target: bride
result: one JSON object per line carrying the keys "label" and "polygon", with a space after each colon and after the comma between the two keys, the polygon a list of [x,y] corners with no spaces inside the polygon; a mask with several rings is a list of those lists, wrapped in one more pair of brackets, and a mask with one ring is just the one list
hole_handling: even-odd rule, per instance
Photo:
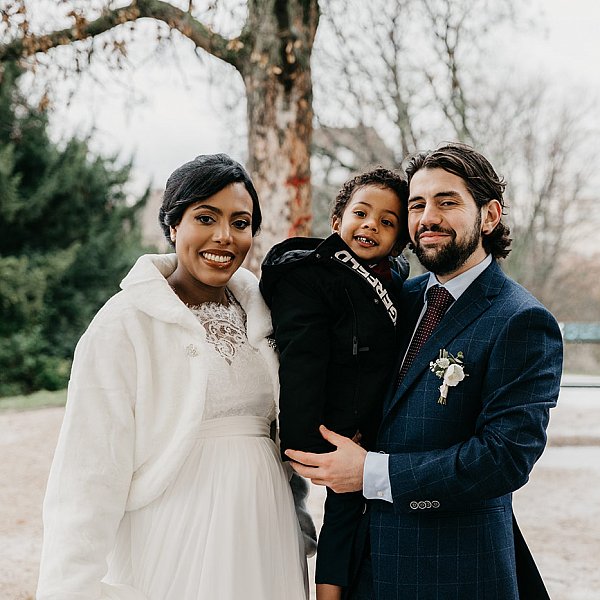
{"label": "bride", "polygon": [[98,313],[79,342],[74,357],[66,411],[44,501],[44,539],[37,599],[51,600],[306,600],[306,553],[287,476],[269,432],[276,415],[277,360],[268,336],[272,327],[254,275],[240,267],[262,220],[256,191],[244,168],[224,154],[201,156],[177,169],[168,180],[158,219],[176,254],[142,256],[121,284],[121,289]]}

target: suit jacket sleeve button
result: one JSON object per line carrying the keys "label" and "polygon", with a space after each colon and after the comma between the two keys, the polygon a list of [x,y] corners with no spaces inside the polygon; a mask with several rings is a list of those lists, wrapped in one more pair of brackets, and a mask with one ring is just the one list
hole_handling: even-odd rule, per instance
{"label": "suit jacket sleeve button", "polygon": [[426,501],[425,502],[425,508],[432,508],[432,502],[428,500]]}
{"label": "suit jacket sleeve button", "polygon": [[432,504],[432,508],[436,509],[440,507],[440,502],[436,500],[435,500],[430,504]]}
{"label": "suit jacket sleeve button", "polygon": [[423,509],[426,508],[426,504],[425,501],[419,501],[418,503],[418,507],[419,509]]}
{"label": "suit jacket sleeve button", "polygon": [[418,507],[418,503],[414,500],[410,502],[410,508],[414,510],[416,510]]}

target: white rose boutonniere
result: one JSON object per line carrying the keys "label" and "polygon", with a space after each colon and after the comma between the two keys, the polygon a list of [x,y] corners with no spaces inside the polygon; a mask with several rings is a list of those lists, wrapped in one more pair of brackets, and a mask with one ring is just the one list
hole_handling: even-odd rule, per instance
{"label": "white rose boutonniere", "polygon": [[441,349],[438,358],[434,361],[430,362],[430,369],[435,375],[443,380],[443,384],[439,387],[440,397],[437,403],[445,405],[449,389],[456,386],[469,375],[465,372],[463,360],[464,356],[462,352],[458,352],[456,356],[454,356],[444,349]]}

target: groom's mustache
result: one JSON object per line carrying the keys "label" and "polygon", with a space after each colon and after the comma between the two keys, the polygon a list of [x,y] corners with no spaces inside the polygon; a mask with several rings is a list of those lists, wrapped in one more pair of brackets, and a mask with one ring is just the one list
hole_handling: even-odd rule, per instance
{"label": "groom's mustache", "polygon": [[447,229],[440,226],[441,225],[433,224],[430,226],[421,226],[418,230],[416,234],[416,241],[418,242],[421,235],[426,232],[434,232],[447,234],[455,238],[456,232],[452,229]]}

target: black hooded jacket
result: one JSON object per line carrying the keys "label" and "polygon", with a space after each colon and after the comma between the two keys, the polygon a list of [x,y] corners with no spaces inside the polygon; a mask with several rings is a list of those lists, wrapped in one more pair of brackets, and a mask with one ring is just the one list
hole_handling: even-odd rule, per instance
{"label": "black hooded jacket", "polygon": [[280,355],[280,432],[282,451],[289,448],[320,453],[332,451],[333,447],[323,439],[318,430],[320,423],[342,435],[353,437],[359,430],[362,437],[361,444],[368,449],[373,446],[381,416],[383,398],[390,384],[397,361],[396,330],[400,320],[397,297],[408,272],[408,265],[403,258],[392,261],[392,281],[382,282],[348,247],[336,233],[325,240],[313,238],[291,238],[273,247],[263,261],[260,287],[266,302],[271,309],[275,338]]}

